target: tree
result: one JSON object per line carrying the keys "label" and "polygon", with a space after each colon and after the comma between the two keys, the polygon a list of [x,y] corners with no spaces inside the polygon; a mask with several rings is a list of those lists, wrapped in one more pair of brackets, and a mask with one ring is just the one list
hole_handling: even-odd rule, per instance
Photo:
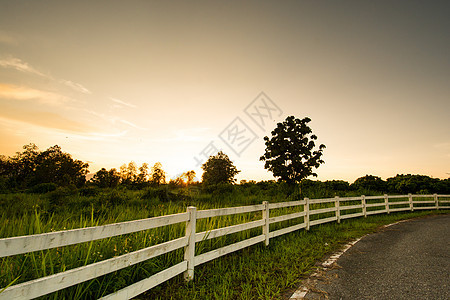
{"label": "tree", "polygon": [[386,192],[387,188],[386,182],[381,179],[380,177],[371,175],[366,175],[355,180],[355,181],[351,186],[356,190],[363,190],[381,192]]}
{"label": "tree", "polygon": [[102,169],[96,172],[91,180],[94,184],[101,188],[112,187],[116,187],[119,183],[121,178],[115,168],[113,168],[108,171],[104,168],[102,168]]}
{"label": "tree", "polygon": [[194,180],[194,179],[196,176],[196,174],[194,170],[190,170],[183,174],[186,179],[186,184],[189,185],[193,184]]}
{"label": "tree", "polygon": [[318,175],[311,170],[318,167],[325,162],[321,159],[325,145],[321,144],[316,151],[314,149],[317,136],[313,134],[311,129],[307,124],[312,120],[307,117],[301,120],[292,116],[288,116],[282,123],[278,123],[276,128],[271,132],[272,136],[270,139],[266,136],[264,139],[266,147],[265,154],[259,158],[261,161],[265,161],[265,168],[272,172],[275,177],[280,181],[284,181],[290,184],[294,184],[311,175],[316,176]]}
{"label": "tree", "polygon": [[56,145],[38,154],[35,161],[35,168],[34,177],[31,181],[32,184],[47,183],[55,183],[59,185],[66,185],[73,184],[79,187],[83,185],[86,181],[85,177],[88,172],[88,164],[78,160],[74,160],[71,155],[62,151],[60,146]]}
{"label": "tree", "polygon": [[147,163],[143,163],[139,169],[139,173],[137,176],[136,180],[137,184],[141,186],[146,183],[148,182],[149,172],[149,168]]}
{"label": "tree", "polygon": [[7,178],[10,187],[25,188],[44,183],[53,183],[59,185],[68,185],[73,184],[81,187],[85,182],[85,177],[88,172],[88,164],[81,161],[73,159],[71,155],[62,151],[58,145],[53,146],[42,152],[38,148],[38,147],[33,143],[23,146],[24,152],[17,152],[14,157],[2,159],[0,170],[1,175]]}
{"label": "tree", "polygon": [[133,161],[131,161],[128,165],[124,164],[120,167],[120,172],[121,180],[122,184],[129,185],[133,184],[136,180],[137,176],[137,167],[135,162]]}
{"label": "tree", "polygon": [[166,182],[165,177],[165,173],[163,169],[162,170],[162,165],[160,162],[156,162],[158,163],[155,163],[151,170],[151,182],[156,185],[165,184]]}
{"label": "tree", "polygon": [[234,177],[240,172],[234,165],[227,155],[221,151],[214,156],[210,156],[208,160],[201,166],[204,172],[202,176],[202,182],[208,185],[223,183],[227,183],[231,184],[235,182]]}

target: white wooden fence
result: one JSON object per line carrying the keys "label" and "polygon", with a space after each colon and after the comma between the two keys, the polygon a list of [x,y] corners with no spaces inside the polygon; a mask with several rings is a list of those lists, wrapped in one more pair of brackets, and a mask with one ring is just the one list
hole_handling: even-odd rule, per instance
{"label": "white wooden fence", "polygon": [[[188,207],[187,212],[183,213],[100,226],[0,239],[0,258],[20,254],[87,242],[179,223],[186,222],[186,233],[184,237],[179,238],[129,253],[63,272],[8,287],[0,293],[0,299],[30,299],[42,296],[95,278],[107,274],[184,247],[184,261],[101,299],[130,299],[182,273],[187,281],[194,278],[194,267],[227,254],[261,242],[268,246],[270,239],[290,232],[320,224],[335,221],[339,222],[344,219],[383,213],[429,209],[450,208],[450,195],[410,195],[380,196],[367,196],[340,198],[310,199],[277,203],[264,202],[258,205],[196,211],[196,207]],[[262,234],[200,255],[195,256],[195,243],[202,241],[258,227],[262,227]],[[196,221],[199,219],[254,212],[262,211],[262,218],[258,220],[203,232],[196,232]],[[301,223],[273,231],[268,230],[271,223],[303,218]],[[286,207],[299,207],[302,211],[274,217],[270,217],[270,210]]]}

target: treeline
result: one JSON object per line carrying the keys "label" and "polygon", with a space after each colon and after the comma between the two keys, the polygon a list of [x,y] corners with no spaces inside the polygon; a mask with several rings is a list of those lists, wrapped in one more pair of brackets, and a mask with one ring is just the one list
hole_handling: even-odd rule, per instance
{"label": "treeline", "polygon": [[321,182],[317,181],[306,180],[302,184],[306,187],[311,189],[318,188],[322,188],[326,190],[343,191],[366,191],[379,194],[406,194],[410,193],[415,194],[428,194],[433,193],[446,194],[450,193],[450,179],[445,179],[443,180],[423,175],[402,174],[398,174],[394,177],[391,177],[386,180],[383,180],[379,177],[371,175],[364,176],[357,179],[351,184],[345,181],[337,180]]}
{"label": "treeline", "polygon": [[149,168],[148,163],[143,163],[139,168],[134,161],[123,165],[118,170],[114,168],[108,170],[103,168],[96,172],[90,180],[86,180],[86,176],[89,172],[89,164],[79,160],[73,159],[71,155],[62,151],[61,147],[57,145],[51,147],[44,151],[40,151],[36,145],[31,143],[27,145],[23,146],[23,152],[17,152],[14,156],[8,157],[0,154],[0,192],[8,192],[28,190],[32,192],[45,192],[52,191],[59,187],[81,188],[87,186],[95,186],[101,188],[114,188],[120,185],[132,189],[140,189],[151,186],[159,186],[167,183],[174,186],[180,186],[188,184],[194,184],[195,174],[193,170],[185,172],[167,182],[166,178],[166,174],[159,162],[155,163],[153,167]]}
{"label": "treeline", "polygon": [[[443,194],[450,194],[450,178],[444,179],[433,178],[425,175],[398,174],[394,177],[390,177],[383,181],[379,176],[367,175],[356,179],[351,185],[348,181],[338,180],[322,181],[305,179],[299,184],[302,195],[309,197],[338,196],[358,195],[367,194],[365,195],[390,194],[430,194],[434,193]],[[263,181],[259,182],[251,181],[241,181],[239,184],[247,187],[256,186],[263,189],[270,189],[271,185],[281,184],[274,181]]]}
{"label": "treeline", "polygon": [[[0,156],[0,192],[30,191],[40,193],[52,191],[60,187],[81,188],[91,187],[104,188],[114,188],[119,186],[129,189],[143,189],[149,187],[160,187],[175,188],[193,184],[202,185],[207,192],[219,191],[226,192],[232,184],[217,184],[213,177],[217,179],[225,173],[219,166],[225,165],[227,171],[231,163],[226,155],[222,153],[223,158],[219,155],[211,158],[204,166],[208,181],[200,184],[194,181],[196,174],[193,170],[182,173],[177,177],[167,181],[166,174],[162,167],[161,163],[157,162],[150,168],[146,162],[139,166],[132,162],[121,166],[118,170],[114,168],[108,170],[103,168],[96,172],[90,180],[86,180],[89,165],[79,160],[73,159],[71,155],[62,151],[60,147],[56,145],[41,152],[35,144],[23,145],[23,152],[17,152],[13,157]],[[409,193],[418,194],[427,194],[431,193],[450,194],[450,179],[440,179],[422,175],[403,174],[383,180],[379,177],[371,175],[362,176],[352,183],[340,180],[322,181],[316,181],[305,179],[300,182],[300,191],[302,196],[314,197],[357,194],[405,194]],[[297,189],[283,182],[277,182],[272,180],[256,182],[243,180],[236,187],[243,191],[252,192],[263,191],[284,192],[288,194]],[[229,174],[224,182],[233,182],[232,178],[240,171]],[[219,164],[212,164],[216,160],[221,160]]]}

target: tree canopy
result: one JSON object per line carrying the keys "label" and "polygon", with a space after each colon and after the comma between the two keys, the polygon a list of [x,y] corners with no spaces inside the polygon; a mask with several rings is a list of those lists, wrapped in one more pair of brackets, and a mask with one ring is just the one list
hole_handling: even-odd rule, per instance
{"label": "tree canopy", "polygon": [[40,151],[34,143],[23,146],[24,152],[17,152],[15,156],[11,157],[2,157],[0,167],[0,175],[7,178],[8,186],[16,188],[24,188],[43,183],[54,183],[61,186],[72,184],[78,186],[82,186],[85,182],[88,171],[88,164],[79,160],[73,159],[71,155],[62,151],[58,145],[51,147],[44,151]]}
{"label": "tree canopy", "polygon": [[207,185],[211,185],[215,184],[226,183],[231,184],[235,182],[235,176],[240,172],[234,165],[227,155],[221,151],[214,156],[210,156],[208,160],[201,166],[204,172],[202,176],[202,182]]}
{"label": "tree canopy", "polygon": [[385,190],[386,192],[386,182],[384,181],[379,177],[371,175],[367,175],[354,180],[356,181],[352,184],[352,188],[356,190],[380,191],[384,192]]}
{"label": "tree canopy", "polygon": [[307,124],[312,120],[307,117],[300,119],[290,116],[282,122],[278,123],[276,128],[271,133],[272,137],[264,137],[266,147],[265,152],[260,158],[261,161],[265,161],[265,168],[272,172],[275,177],[290,184],[299,182],[310,175],[317,176],[317,174],[313,172],[313,168],[318,168],[324,161],[321,159],[325,145],[322,144],[315,150],[315,140],[317,140],[317,136],[313,134],[311,129]]}
{"label": "tree canopy", "polygon": [[151,169],[151,183],[157,185],[163,184],[166,183],[166,174],[164,170],[162,168],[162,164],[159,162],[158,162],[154,164],[154,165]]}

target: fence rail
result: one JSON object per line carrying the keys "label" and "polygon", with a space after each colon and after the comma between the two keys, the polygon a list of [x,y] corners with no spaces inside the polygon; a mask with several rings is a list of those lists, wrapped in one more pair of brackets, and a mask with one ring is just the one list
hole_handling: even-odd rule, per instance
{"label": "fence rail", "polygon": [[[101,276],[181,248],[185,250],[184,261],[100,299],[130,299],[178,275],[183,273],[186,280],[192,280],[194,276],[194,267],[225,255],[262,242],[268,245],[271,238],[305,228],[309,230],[310,226],[352,218],[384,213],[430,209],[450,208],[450,195],[409,195],[344,197],[320,199],[308,199],[277,203],[264,202],[259,205],[214,209],[197,211],[195,207],[188,207],[187,212],[164,216],[100,226],[0,239],[0,258],[10,256],[97,240],[140,231],[186,222],[186,233],[183,237],[81,267],[0,289],[0,299],[33,299]],[[199,219],[255,212],[261,211],[261,219],[241,224],[229,226],[202,232],[196,232],[196,221]],[[260,227],[263,234],[195,256],[195,244],[201,241]],[[270,210],[297,206],[303,211],[270,217]],[[296,219],[303,221],[297,224],[270,232],[270,224]]]}

